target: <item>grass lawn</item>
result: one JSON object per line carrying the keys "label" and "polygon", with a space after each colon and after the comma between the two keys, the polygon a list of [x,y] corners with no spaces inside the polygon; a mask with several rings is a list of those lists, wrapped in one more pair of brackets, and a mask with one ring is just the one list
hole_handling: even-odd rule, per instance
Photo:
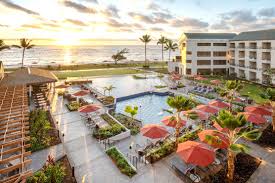
{"label": "grass lawn", "polygon": [[244,85],[240,92],[241,95],[247,95],[257,103],[260,104],[267,102],[267,100],[262,98],[260,95],[260,94],[264,92],[265,88],[262,86],[261,86],[254,84],[244,84]]}
{"label": "grass lawn", "polygon": [[57,79],[65,79],[68,77],[80,77],[97,76],[117,75],[130,74],[137,74],[144,73],[144,71],[136,70],[128,68],[119,68],[117,69],[96,69],[92,70],[76,71],[56,71],[52,72],[59,78]]}

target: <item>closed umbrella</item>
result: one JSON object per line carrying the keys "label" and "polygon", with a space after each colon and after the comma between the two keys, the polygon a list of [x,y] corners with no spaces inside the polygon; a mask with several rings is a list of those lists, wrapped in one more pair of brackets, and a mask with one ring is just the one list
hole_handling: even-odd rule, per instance
{"label": "closed umbrella", "polygon": [[207,166],[213,162],[215,158],[215,153],[212,148],[211,150],[209,147],[209,146],[203,143],[192,141],[187,141],[179,144],[177,149],[177,153],[181,159],[188,163],[196,165],[203,167]]}
{"label": "closed umbrella", "polygon": [[[204,130],[199,133],[198,134],[199,138],[201,141],[206,143],[210,145],[215,148],[228,148],[230,142],[229,141],[228,137],[225,136],[225,135],[214,130]],[[211,140],[208,139],[208,136],[212,136],[210,138]]]}
{"label": "closed umbrella", "polygon": [[[176,127],[178,122],[177,121],[175,117],[176,116],[168,116],[164,117],[161,121],[163,123],[167,126],[175,128]],[[186,123],[186,121],[184,120],[180,120],[180,127],[183,127]]]}
{"label": "closed umbrella", "polygon": [[149,138],[154,139],[162,138],[167,136],[168,132],[165,127],[160,125],[154,124],[148,124],[150,125],[145,125],[141,130],[142,135]]}

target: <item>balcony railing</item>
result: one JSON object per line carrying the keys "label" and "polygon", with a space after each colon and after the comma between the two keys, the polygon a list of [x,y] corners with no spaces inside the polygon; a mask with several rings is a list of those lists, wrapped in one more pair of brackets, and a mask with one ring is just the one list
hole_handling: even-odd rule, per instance
{"label": "balcony railing", "polygon": [[257,70],[256,66],[249,66],[250,69]]}

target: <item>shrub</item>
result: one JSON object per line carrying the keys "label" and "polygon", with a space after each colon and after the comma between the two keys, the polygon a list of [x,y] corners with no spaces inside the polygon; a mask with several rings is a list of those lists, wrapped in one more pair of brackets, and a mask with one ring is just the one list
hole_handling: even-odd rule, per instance
{"label": "shrub", "polygon": [[186,86],[182,83],[178,83],[177,88],[182,88]]}
{"label": "shrub", "polygon": [[155,85],[154,87],[158,89],[165,88],[168,86],[164,85]]}
{"label": "shrub", "polygon": [[106,139],[119,134],[122,132],[126,131],[125,128],[118,124],[113,124],[115,125],[105,127],[103,128],[97,129],[99,130],[94,131],[93,136],[98,139]]}
{"label": "shrub", "polygon": [[133,75],[133,78],[136,79],[146,79],[146,76]]}
{"label": "shrub", "polygon": [[106,152],[109,157],[110,155],[110,158],[114,161],[121,172],[122,173],[130,177],[134,176],[137,172],[132,168],[122,154],[118,151],[116,147],[111,147],[113,148],[108,149]]}
{"label": "shrub", "polygon": [[72,102],[68,103],[70,104],[66,104],[66,105],[70,112],[71,111],[77,111],[79,109],[80,105],[80,103],[75,101]]}

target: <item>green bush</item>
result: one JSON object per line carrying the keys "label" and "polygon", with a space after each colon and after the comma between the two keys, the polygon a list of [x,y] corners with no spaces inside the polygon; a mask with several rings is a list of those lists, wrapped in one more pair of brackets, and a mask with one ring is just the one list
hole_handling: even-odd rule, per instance
{"label": "green bush", "polygon": [[121,172],[122,173],[130,177],[134,176],[137,172],[129,165],[127,161],[122,154],[118,151],[116,147],[111,147],[113,148],[108,149],[106,152],[116,164],[119,169]]}
{"label": "green bush", "polygon": [[155,85],[154,87],[158,89],[165,88],[168,86],[164,85]]}
{"label": "green bush", "polygon": [[140,127],[142,126],[141,122],[135,119],[134,120],[130,117],[120,113],[111,113],[111,115],[115,118],[128,129],[131,131],[131,135],[135,135],[139,133],[140,131]]}
{"label": "green bush", "polygon": [[106,139],[119,134],[122,132],[126,131],[125,128],[118,124],[114,124],[116,125],[109,126],[102,128],[99,129],[94,131],[93,136],[98,139]]}
{"label": "green bush", "polygon": [[186,86],[182,83],[178,83],[177,88],[182,88]]}
{"label": "green bush", "polygon": [[49,146],[51,140],[51,136],[49,134],[50,129],[51,131],[51,126],[49,121],[48,120],[48,116],[47,111],[46,111],[39,109],[37,110],[31,111],[30,116],[30,139],[31,147],[30,149],[32,152],[43,149]]}
{"label": "green bush", "polygon": [[75,101],[72,102],[68,103],[70,104],[66,104],[66,105],[70,112],[71,111],[77,111],[79,109],[80,105],[80,103]]}
{"label": "green bush", "polygon": [[132,77],[135,79],[146,79],[146,76],[133,75]]}

